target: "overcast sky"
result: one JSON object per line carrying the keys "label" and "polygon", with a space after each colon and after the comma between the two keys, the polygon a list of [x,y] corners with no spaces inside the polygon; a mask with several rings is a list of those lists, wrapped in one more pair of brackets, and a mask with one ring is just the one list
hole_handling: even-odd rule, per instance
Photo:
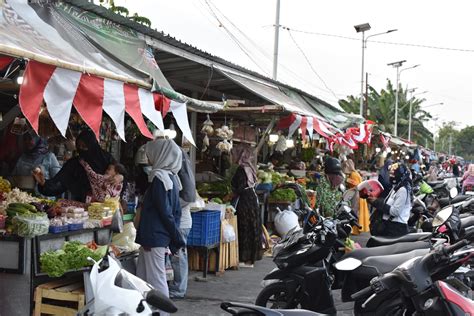
{"label": "overcast sky", "polygon": [[[418,88],[415,93],[429,91],[419,97],[426,98],[425,106],[441,102],[445,104],[426,108],[435,116],[439,116],[438,125],[442,121],[458,121],[461,127],[474,124],[474,20],[472,15],[474,4],[469,0],[459,0],[454,2],[421,0],[414,1],[346,0],[321,1],[309,0],[281,0],[281,11],[280,24],[290,28],[295,41],[305,53],[322,80],[313,73],[287,30],[280,30],[280,40],[278,80],[307,91],[333,104],[337,104],[337,98],[360,94],[361,57],[361,36],[354,31],[353,25],[369,22],[372,28],[366,35],[378,33],[397,28],[397,32],[373,37],[374,40],[472,50],[468,52],[393,45],[369,42],[366,51],[366,70],[369,74],[369,83],[379,90],[385,86],[387,77],[395,83],[396,71],[386,63],[407,59],[404,68],[419,64],[418,68],[407,70],[401,73],[401,81],[404,87]],[[276,0],[207,0],[223,24],[246,48],[246,54],[239,48],[212,14],[205,0],[115,0],[116,5],[124,5],[133,13],[148,17],[152,22],[152,27],[200,49],[271,77]],[[360,39],[356,40],[298,32],[297,30],[336,35]]]}

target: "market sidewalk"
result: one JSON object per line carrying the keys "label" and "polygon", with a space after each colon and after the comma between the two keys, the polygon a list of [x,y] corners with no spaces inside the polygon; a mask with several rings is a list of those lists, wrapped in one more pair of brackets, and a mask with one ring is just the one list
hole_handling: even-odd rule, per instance
{"label": "market sidewalk", "polygon": [[[238,270],[227,270],[222,277],[217,277],[213,274],[209,274],[207,282],[199,282],[194,279],[203,275],[199,272],[191,272],[189,278],[188,293],[186,299],[182,300],[176,300],[175,302],[178,307],[178,313],[173,315],[216,315],[229,315],[220,309],[221,302],[226,301],[230,301],[250,303],[254,303],[256,297],[261,290],[261,282],[264,276],[275,267],[271,258],[267,257],[256,263],[255,267],[251,269],[247,268],[241,268]],[[339,316],[340,315],[352,315],[352,303],[341,303],[339,290],[333,292]],[[356,236],[353,238],[364,246],[369,236],[365,233],[360,236]]]}

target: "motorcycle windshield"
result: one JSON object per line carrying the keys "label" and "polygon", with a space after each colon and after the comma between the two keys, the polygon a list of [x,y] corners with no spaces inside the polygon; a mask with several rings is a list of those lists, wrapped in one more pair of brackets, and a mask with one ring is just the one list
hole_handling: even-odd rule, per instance
{"label": "motorcycle windshield", "polygon": [[118,287],[131,290],[135,290],[139,291],[145,298],[145,294],[151,290],[152,288],[150,285],[141,279],[130,273],[125,270],[122,269],[117,275],[115,281],[115,285]]}

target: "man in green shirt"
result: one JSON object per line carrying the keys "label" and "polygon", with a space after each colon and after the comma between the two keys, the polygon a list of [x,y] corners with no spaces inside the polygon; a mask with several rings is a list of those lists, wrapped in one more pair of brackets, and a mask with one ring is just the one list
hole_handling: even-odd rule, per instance
{"label": "man in green shirt", "polygon": [[325,217],[333,217],[335,213],[337,205],[341,199],[342,193],[338,189],[339,186],[344,180],[341,163],[338,159],[329,156],[324,163],[324,170],[325,174],[321,177],[316,188],[316,209],[318,209],[320,214]]}

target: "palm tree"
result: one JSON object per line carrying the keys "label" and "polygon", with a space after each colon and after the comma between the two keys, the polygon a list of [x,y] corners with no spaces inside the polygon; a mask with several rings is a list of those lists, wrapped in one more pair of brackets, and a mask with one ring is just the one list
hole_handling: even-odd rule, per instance
{"label": "palm tree", "polygon": [[[432,135],[430,131],[424,127],[423,122],[427,121],[432,117],[429,113],[421,109],[421,104],[426,100],[413,97],[408,97],[408,92],[400,85],[398,91],[399,104],[398,123],[399,136],[406,138],[408,137],[408,122],[410,103],[412,107],[412,140],[419,143]],[[377,123],[379,129],[393,134],[395,113],[394,114],[395,97],[397,93],[389,79],[386,88],[379,92],[369,85],[369,92],[367,96],[368,111],[367,118]],[[346,100],[340,100],[339,103],[345,111],[353,113],[359,113],[360,97],[348,96]]]}

